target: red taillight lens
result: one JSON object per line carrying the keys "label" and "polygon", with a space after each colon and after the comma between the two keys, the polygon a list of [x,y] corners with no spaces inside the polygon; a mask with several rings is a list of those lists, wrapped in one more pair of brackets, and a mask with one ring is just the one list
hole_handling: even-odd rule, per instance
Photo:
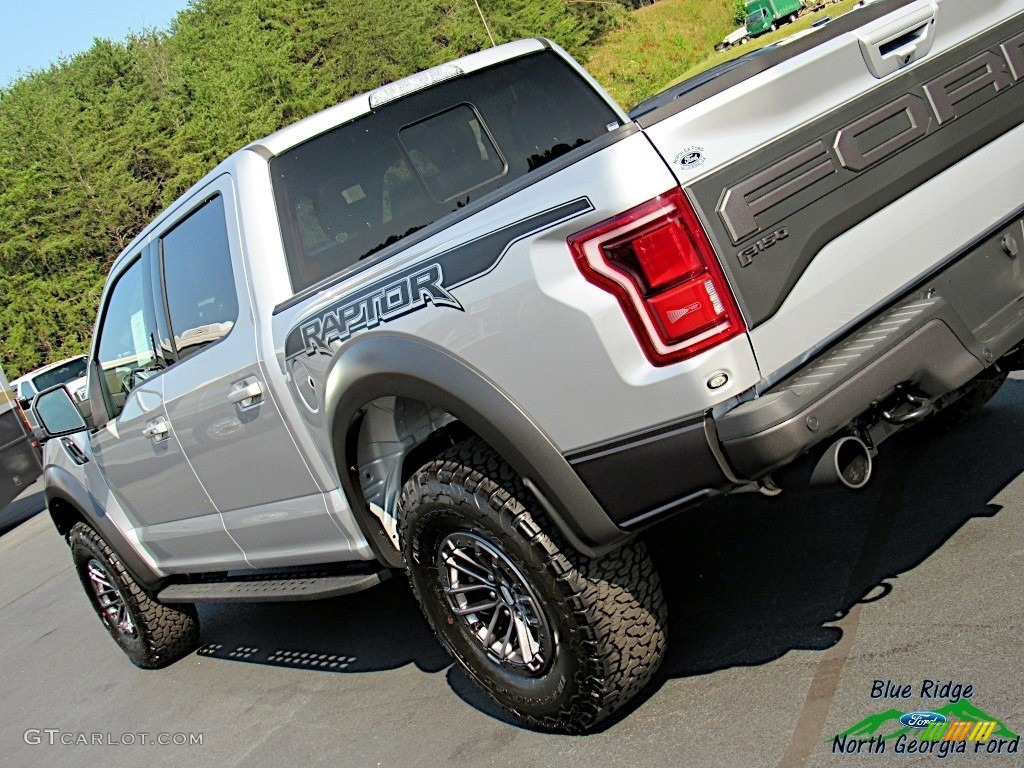
{"label": "red taillight lens", "polygon": [[743,333],[745,328],[740,312],[708,239],[691,205],[681,189],[675,189],[624,213],[571,236],[567,242],[586,280],[609,292],[617,298],[648,358],[654,365],[664,365],[685,359]]}

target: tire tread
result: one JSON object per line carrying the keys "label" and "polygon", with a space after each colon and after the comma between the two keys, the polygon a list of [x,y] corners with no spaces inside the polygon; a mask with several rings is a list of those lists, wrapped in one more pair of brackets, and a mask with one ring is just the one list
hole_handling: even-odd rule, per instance
{"label": "tire tread", "polygon": [[[561,711],[540,717],[513,708],[460,658],[437,627],[432,626],[440,641],[456,656],[478,684],[497,703],[531,725],[546,729],[573,732],[585,731],[627,703],[651,681],[663,657],[667,641],[667,609],[656,570],[642,541],[635,539],[601,558],[587,558],[567,545],[532,498],[515,471],[479,438],[472,438],[450,448],[416,472],[403,489],[401,507],[461,500],[475,504],[482,512],[487,509],[537,553],[550,575],[561,585],[562,595],[572,614],[586,652],[575,680],[575,693]],[[402,516],[400,537],[405,543],[407,535],[406,514]]]}
{"label": "tire tread", "polygon": [[[105,562],[107,568],[116,579],[136,623],[140,642],[134,647],[127,647],[104,620],[104,626],[137,667],[148,669],[157,669],[167,666],[195,649],[199,643],[199,627],[197,611],[190,605],[171,605],[159,603],[144,590],[126,570],[121,560],[94,528],[80,521],[68,532],[68,542],[74,553],[79,549]],[[91,602],[93,597],[86,582],[86,577],[79,573]]]}

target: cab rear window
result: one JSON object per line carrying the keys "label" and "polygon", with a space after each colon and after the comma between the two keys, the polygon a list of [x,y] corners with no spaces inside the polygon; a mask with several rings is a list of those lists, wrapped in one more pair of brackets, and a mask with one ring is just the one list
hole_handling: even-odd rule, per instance
{"label": "cab rear window", "polygon": [[463,76],[387,104],[368,115],[329,131],[271,160],[271,172],[293,288],[296,292],[351,266],[497,188],[590,141],[618,125],[617,115],[569,65],[552,52],[541,52]]}

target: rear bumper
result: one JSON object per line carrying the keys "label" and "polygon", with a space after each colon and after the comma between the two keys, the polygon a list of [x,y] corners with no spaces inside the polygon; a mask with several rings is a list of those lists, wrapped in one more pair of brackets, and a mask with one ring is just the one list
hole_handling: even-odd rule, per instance
{"label": "rear bumper", "polygon": [[904,297],[759,396],[715,418],[705,414],[607,442],[565,457],[612,519],[622,530],[636,530],[713,495],[753,481],[787,464],[895,396],[898,386],[935,399],[960,387],[1024,341],[1024,222],[1021,210],[1013,220],[984,237],[959,258],[906,293]]}
{"label": "rear bumper", "polygon": [[[1015,347],[1024,339],[1024,238],[1024,223],[1018,218],[986,238],[955,263],[923,282],[909,295],[754,400],[741,405],[717,419],[718,436],[727,459],[737,475],[754,479],[786,464],[893,395],[900,384],[933,399],[958,388]],[[1018,255],[1012,255],[1011,243],[1017,243]]]}

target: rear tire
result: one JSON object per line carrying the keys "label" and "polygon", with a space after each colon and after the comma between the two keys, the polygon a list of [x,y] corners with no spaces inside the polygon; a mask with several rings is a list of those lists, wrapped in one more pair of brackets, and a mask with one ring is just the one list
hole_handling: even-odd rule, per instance
{"label": "rear tire", "polygon": [[600,558],[585,558],[566,545],[547,520],[514,471],[481,440],[473,438],[451,448],[415,472],[403,488],[400,504],[402,516],[401,540],[412,588],[441,643],[483,691],[501,706],[534,727],[565,732],[583,732],[623,706],[648,683],[661,663],[666,643],[667,611],[656,572],[643,543],[635,540]]}
{"label": "rear tire", "polygon": [[91,604],[110,635],[133,663],[142,668],[155,669],[166,666],[195,649],[199,642],[199,623],[195,607],[191,605],[166,605],[157,602],[143,590],[127,571],[118,556],[92,527],[80,522],[74,525],[67,536],[77,572]]}

